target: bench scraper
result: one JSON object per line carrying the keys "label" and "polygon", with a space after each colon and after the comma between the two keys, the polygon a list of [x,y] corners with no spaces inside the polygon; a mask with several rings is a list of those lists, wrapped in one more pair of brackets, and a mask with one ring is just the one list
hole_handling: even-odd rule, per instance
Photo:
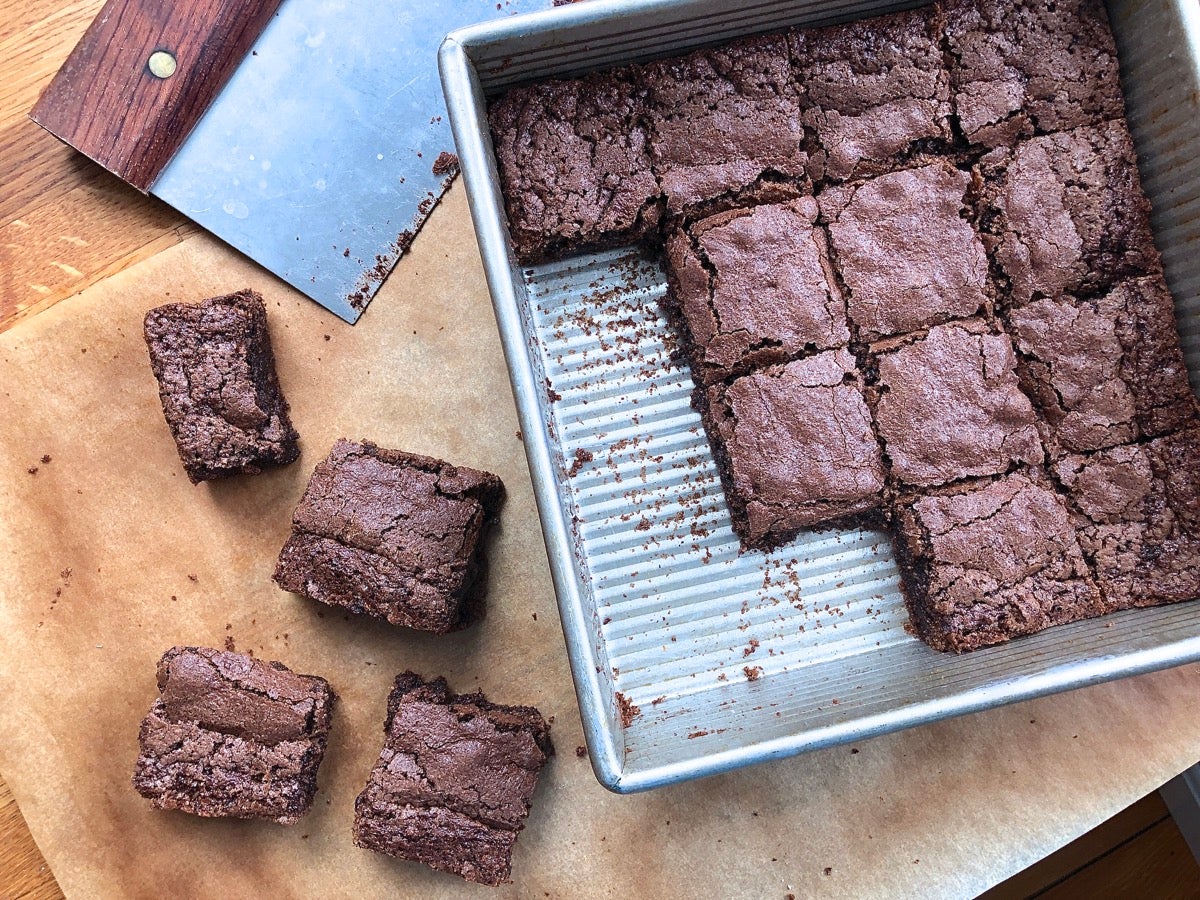
{"label": "bench scraper", "polygon": [[350,323],[356,321],[453,179],[457,160],[441,154],[454,148],[437,71],[437,48],[448,31],[486,19],[551,5],[548,0],[127,0],[109,0],[30,113],[34,121],[136,187],[158,197]]}

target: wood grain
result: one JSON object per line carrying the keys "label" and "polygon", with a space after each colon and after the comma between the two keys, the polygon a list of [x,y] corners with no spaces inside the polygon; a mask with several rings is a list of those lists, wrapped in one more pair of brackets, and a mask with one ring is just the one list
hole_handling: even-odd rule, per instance
{"label": "wood grain", "polygon": [[0,0],[0,321],[2,331],[20,319],[75,294],[104,277],[179,241],[195,230],[184,218],[159,202],[145,197],[62,143],[27,118],[34,102],[103,4],[98,0]]}
{"label": "wood grain", "polygon": [[[128,0],[109,0],[39,99],[31,115],[36,122],[142,191],[147,191],[187,137],[276,10],[280,0]],[[157,78],[146,63],[155,51],[167,51],[178,64],[173,74]]]}
{"label": "wood grain", "polygon": [[14,799],[6,784],[0,778],[0,897],[4,900],[60,900],[63,895],[53,875],[33,840]]}
{"label": "wood grain", "polygon": [[1113,849],[1087,866],[1037,896],[1046,900],[1081,900],[1100,897],[1152,897],[1158,900],[1195,900],[1200,894],[1200,869],[1173,820],[1167,818],[1143,833]]}

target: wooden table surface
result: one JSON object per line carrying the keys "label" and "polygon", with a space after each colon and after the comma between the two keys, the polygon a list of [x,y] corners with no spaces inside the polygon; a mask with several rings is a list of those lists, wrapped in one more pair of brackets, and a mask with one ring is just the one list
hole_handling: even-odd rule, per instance
{"label": "wooden table surface", "polygon": [[[106,277],[177,243],[196,228],[162,203],[142,196],[57,141],[26,118],[30,107],[103,4],[103,0],[0,0],[0,331]],[[45,900],[63,896],[34,842],[7,785],[0,779],[0,897]]]}
{"label": "wooden table surface", "polygon": [[[197,228],[158,201],[143,196],[66,147],[31,122],[26,113],[104,2],[97,0],[0,0],[0,332],[109,276],[183,240]],[[0,778],[0,898],[55,898],[63,896],[28,830],[7,785]]]}

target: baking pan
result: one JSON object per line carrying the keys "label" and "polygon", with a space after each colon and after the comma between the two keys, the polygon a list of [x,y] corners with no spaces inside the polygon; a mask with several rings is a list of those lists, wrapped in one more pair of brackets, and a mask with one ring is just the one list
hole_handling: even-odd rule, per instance
{"label": "baking pan", "polygon": [[[1062,627],[962,656],[937,653],[904,631],[906,616],[887,535],[866,529],[810,533],[769,554],[739,553],[717,472],[698,415],[690,408],[691,376],[671,359],[672,335],[657,304],[666,286],[659,264],[631,248],[521,268],[512,253],[486,117],[487,100],[513,84],[648,59],[792,25],[819,25],[887,12],[914,4],[815,0],[593,0],[583,4],[454,31],[439,51],[442,78],[482,256],[509,367],[592,764],[600,783],[617,793],[637,791],[1008,703],[1200,659],[1200,603],[1131,611]],[[1200,9],[1193,0],[1114,0],[1109,7],[1120,52],[1130,120],[1182,329],[1194,387],[1200,368]]]}

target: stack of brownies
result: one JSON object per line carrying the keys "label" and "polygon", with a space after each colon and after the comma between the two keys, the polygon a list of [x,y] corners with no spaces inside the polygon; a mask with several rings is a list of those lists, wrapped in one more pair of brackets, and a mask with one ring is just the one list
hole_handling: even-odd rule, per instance
{"label": "stack of brownies", "polygon": [[492,103],[490,117],[514,246],[524,261],[642,241],[662,250],[671,284],[667,312],[679,331],[737,532],[746,549],[769,549],[807,528],[879,518],[891,527],[911,617],[919,634],[936,649],[963,651],[1115,610],[1200,596],[1200,427],[1125,118],[1113,37],[1100,0],[950,0],[910,11],[831,27],[760,36],[666,60],[514,89]]}

